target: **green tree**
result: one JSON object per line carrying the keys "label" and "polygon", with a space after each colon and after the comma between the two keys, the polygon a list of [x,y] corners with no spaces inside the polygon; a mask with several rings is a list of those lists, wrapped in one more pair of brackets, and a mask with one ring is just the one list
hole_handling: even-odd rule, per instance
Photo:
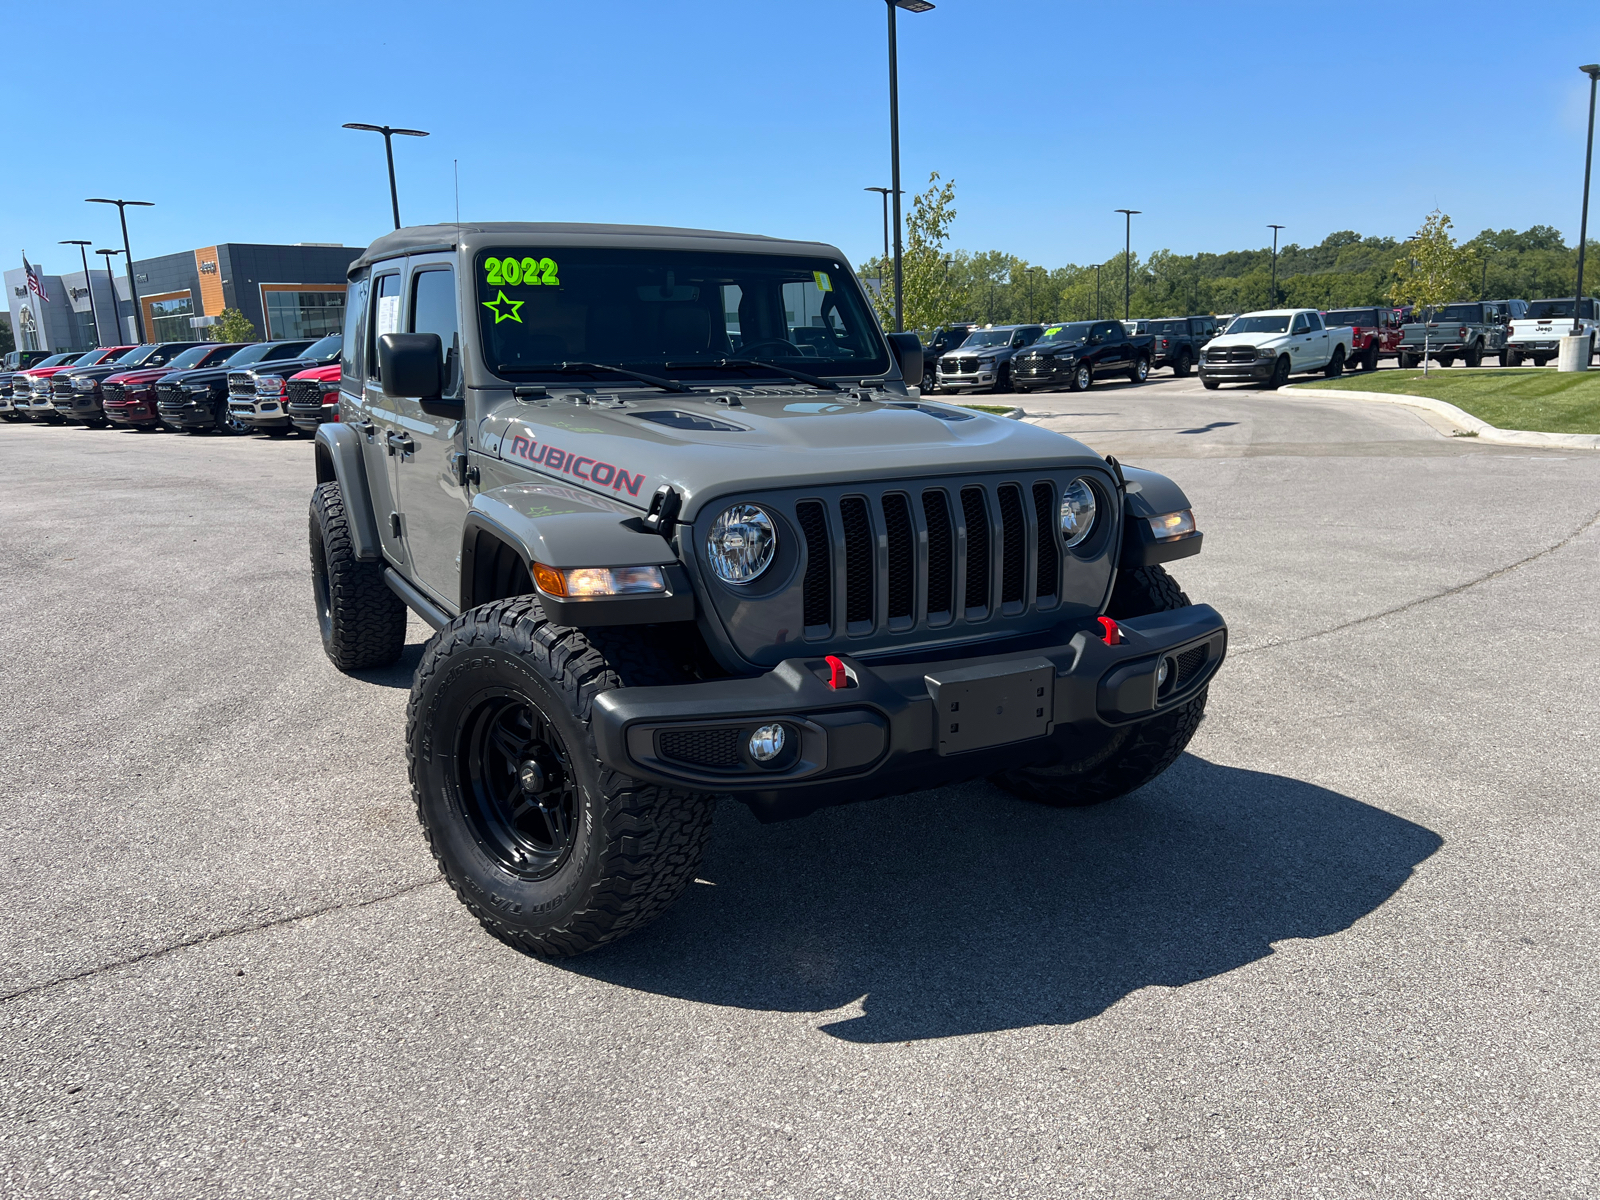
{"label": "green tree", "polygon": [[[1404,247],[1394,266],[1397,277],[1389,289],[1388,298],[1397,305],[1412,304],[1419,309],[1433,309],[1469,296],[1474,288],[1473,270],[1476,260],[1470,252],[1454,241],[1450,216],[1436,209],[1427,216],[1423,225]],[[1429,346],[1425,326],[1423,370],[1427,375]]]}
{"label": "green tree", "polygon": [[[958,280],[950,278],[944,247],[956,214],[954,181],[941,183],[939,172],[932,172],[927,190],[913,197],[911,209],[905,219],[905,237],[902,250],[902,303],[904,324],[907,329],[928,329],[960,319],[967,300]],[[893,276],[891,263],[883,265],[884,287],[874,295],[874,303],[884,328],[893,329]],[[875,259],[862,266],[860,275],[876,277],[880,263]]]}
{"label": "green tree", "polygon": [[210,328],[211,341],[222,343],[251,342],[257,339],[256,329],[240,310],[226,307],[218,316],[216,323]]}
{"label": "green tree", "polygon": [[8,313],[0,313],[0,354],[6,354],[11,352],[16,348]]}

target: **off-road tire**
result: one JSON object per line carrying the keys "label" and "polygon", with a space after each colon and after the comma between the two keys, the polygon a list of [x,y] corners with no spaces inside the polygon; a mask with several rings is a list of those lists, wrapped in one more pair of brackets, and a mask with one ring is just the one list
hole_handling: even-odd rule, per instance
{"label": "off-road tire", "polygon": [[1481,367],[1484,354],[1482,344],[1475,344],[1473,348],[1463,355],[1463,362],[1467,368],[1477,368]]}
{"label": "off-road tire", "polygon": [[1535,355],[1533,359],[1535,366],[1541,368],[1546,366],[1551,360],[1551,356],[1545,355]]}
{"label": "off-road tire", "polygon": [[[471,609],[439,632],[425,650],[415,676],[407,713],[408,765],[418,817],[440,870],[461,901],[491,934],[519,950],[542,956],[578,955],[635,931],[664,913],[694,877],[712,823],[713,796],[661,786],[618,773],[599,760],[591,725],[594,700],[611,688],[677,682],[677,674],[632,630],[596,630],[592,635],[550,623],[535,599],[520,596]],[[576,794],[576,817],[565,857],[538,879],[517,874],[494,854],[470,816],[472,800],[461,781],[467,742],[458,735],[481,697],[500,694],[531,708],[564,745]]]}
{"label": "off-road tire", "polygon": [[1400,351],[1397,355],[1397,367],[1400,369],[1413,369],[1416,365],[1416,356]]}
{"label": "off-road tire", "polygon": [[1174,377],[1186,377],[1190,372],[1193,365],[1193,359],[1188,350],[1183,350],[1180,354],[1173,367]]}
{"label": "off-road tire", "polygon": [[1441,367],[1448,368],[1453,367],[1455,360],[1455,355],[1447,355],[1443,356],[1437,356],[1436,360]]}
{"label": "off-road tire", "polygon": [[1280,356],[1275,362],[1271,376],[1262,385],[1264,389],[1273,390],[1284,386],[1288,383],[1290,372],[1290,364],[1287,356]]}
{"label": "off-road tire", "polygon": [[1149,358],[1140,354],[1136,359],[1135,365],[1128,372],[1128,377],[1133,384],[1142,384],[1147,380],[1150,370]]}
{"label": "off-road tire", "polygon": [[407,608],[383,580],[384,562],[357,560],[339,483],[330,481],[316,487],[310,505],[309,536],[314,598],[323,647],[335,667],[344,672],[391,666],[400,656],[405,646]]}
{"label": "off-road tire", "polygon": [[1325,367],[1323,373],[1326,378],[1337,378],[1343,375],[1345,364],[1345,353],[1342,345],[1337,345],[1329,362]]}
{"label": "off-road tire", "polygon": [[1359,369],[1364,372],[1377,371],[1379,364],[1380,354],[1378,345],[1375,341],[1369,345],[1367,352],[1359,359]]}
{"label": "off-road tire", "polygon": [[[1183,752],[1203,719],[1208,690],[1204,690],[1182,705],[1132,725],[1116,728],[1094,746],[1073,745],[1080,756],[1054,766],[1012,769],[991,777],[992,782],[1024,799],[1054,807],[1086,807],[1115,799],[1139,788],[1166,770]],[[1120,620],[1189,606],[1189,599],[1160,565],[1119,572],[1107,614]]]}

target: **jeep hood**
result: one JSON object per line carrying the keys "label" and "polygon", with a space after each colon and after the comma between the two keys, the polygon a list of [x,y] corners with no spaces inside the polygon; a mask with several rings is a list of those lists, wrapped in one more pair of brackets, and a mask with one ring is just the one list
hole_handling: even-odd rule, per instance
{"label": "jeep hood", "polygon": [[625,404],[609,398],[586,405],[561,396],[532,403],[507,400],[479,421],[474,448],[543,476],[559,479],[644,509],[659,486],[671,485],[683,496],[682,520],[692,521],[699,507],[722,496],[813,484],[832,485],[858,480],[919,480],[1015,468],[1022,471],[1052,469],[1073,463],[1104,465],[1101,459],[1077,440],[1007,418],[883,393],[875,401],[808,391],[777,395],[719,388],[718,394],[739,396],[737,408],[707,397],[628,393]]}

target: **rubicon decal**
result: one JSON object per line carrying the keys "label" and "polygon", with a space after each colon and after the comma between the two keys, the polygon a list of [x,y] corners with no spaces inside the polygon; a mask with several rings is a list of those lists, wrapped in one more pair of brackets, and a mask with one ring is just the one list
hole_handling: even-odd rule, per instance
{"label": "rubicon decal", "polygon": [[643,473],[634,473],[603,461],[577,455],[522,435],[511,438],[510,453],[529,463],[540,466],[549,471],[568,474],[598,486],[609,486],[618,491],[625,491],[632,496],[638,496],[645,477]]}

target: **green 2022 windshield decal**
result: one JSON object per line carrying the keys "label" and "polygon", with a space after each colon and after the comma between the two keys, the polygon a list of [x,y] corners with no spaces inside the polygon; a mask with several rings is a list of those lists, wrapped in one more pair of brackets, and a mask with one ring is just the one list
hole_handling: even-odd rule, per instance
{"label": "green 2022 windshield decal", "polygon": [[559,286],[557,262],[547,257],[540,258],[526,257],[520,259],[513,257],[500,258],[490,257],[484,260],[487,284],[493,286],[538,286],[542,285]]}

